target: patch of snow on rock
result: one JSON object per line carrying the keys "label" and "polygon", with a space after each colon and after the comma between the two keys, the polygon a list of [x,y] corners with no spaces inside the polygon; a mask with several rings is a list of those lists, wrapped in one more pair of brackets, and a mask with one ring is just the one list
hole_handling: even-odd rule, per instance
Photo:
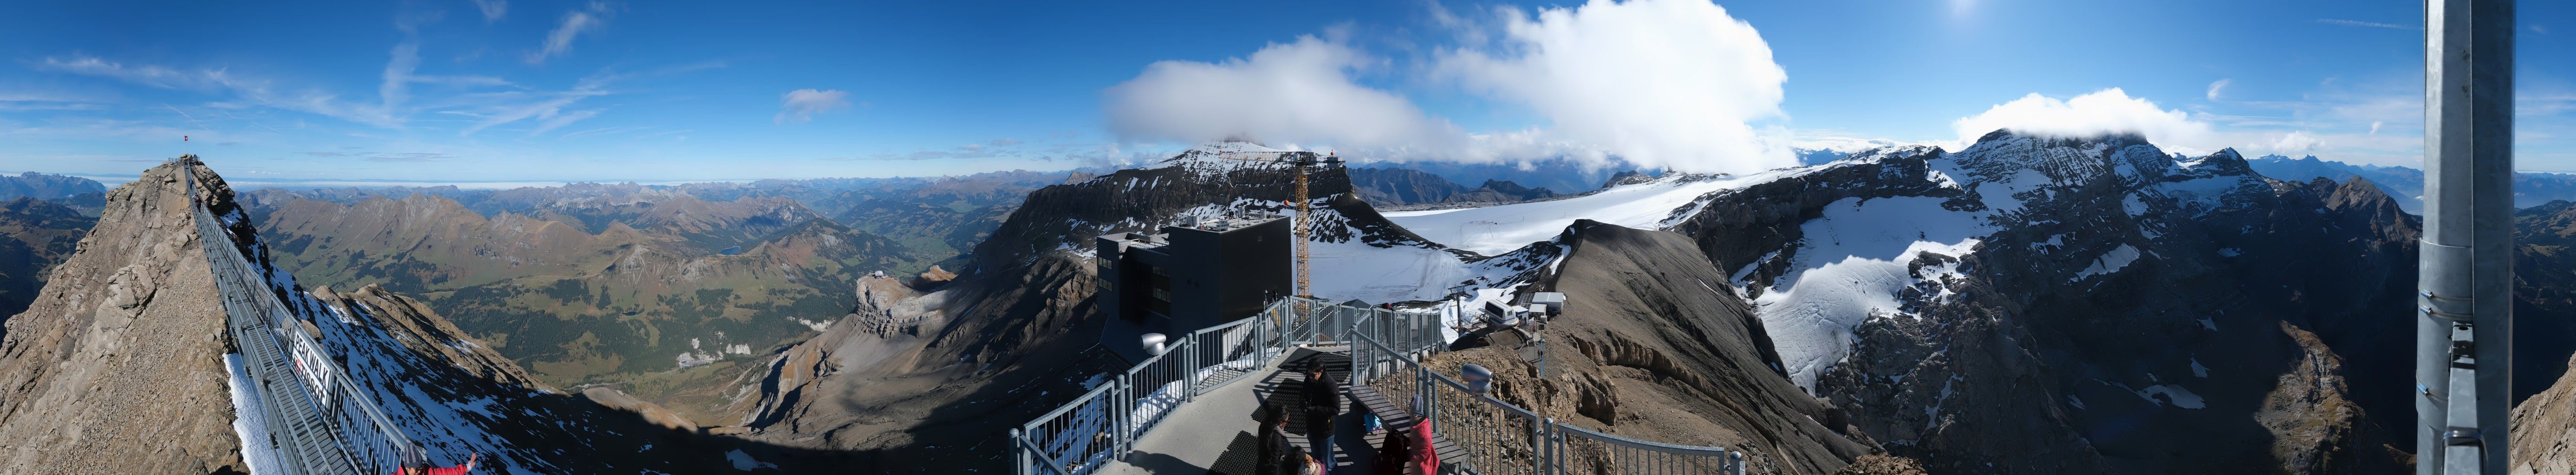
{"label": "patch of snow on rock", "polygon": [[2079,281],[2093,276],[2108,274],[2122,269],[2140,257],[2137,249],[2127,244],[2123,244],[2093,260],[2092,265],[2078,272],[2069,282]]}
{"label": "patch of snow on rock", "polygon": [[1876,199],[1846,198],[1826,206],[1822,216],[1802,224],[1803,238],[1794,254],[1790,272],[1781,276],[1754,303],[1794,383],[1812,389],[1818,376],[1849,351],[1853,329],[1871,317],[1907,314],[1898,293],[1918,282],[1909,265],[1926,254],[1960,256],[1969,253],[1989,231],[1980,222],[1980,213],[1946,210],[1942,199],[1926,197],[1893,197]]}

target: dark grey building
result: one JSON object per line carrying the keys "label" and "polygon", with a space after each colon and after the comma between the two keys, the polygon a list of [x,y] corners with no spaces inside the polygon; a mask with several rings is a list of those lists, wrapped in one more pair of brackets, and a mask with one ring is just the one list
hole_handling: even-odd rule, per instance
{"label": "dark grey building", "polygon": [[1102,330],[1103,345],[1134,362],[1148,356],[1139,342],[1142,334],[1161,333],[1174,342],[1194,331],[1253,316],[1271,300],[1292,294],[1293,256],[1290,219],[1272,216],[1255,218],[1209,219],[1188,225],[1163,227],[1160,234],[1116,233],[1097,237],[1097,273],[1102,282],[1096,299],[1104,313],[1112,317]]}

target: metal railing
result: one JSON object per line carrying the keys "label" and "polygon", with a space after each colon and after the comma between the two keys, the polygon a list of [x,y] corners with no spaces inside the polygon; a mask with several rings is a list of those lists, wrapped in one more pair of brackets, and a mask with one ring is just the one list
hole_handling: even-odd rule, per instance
{"label": "metal railing", "polygon": [[1438,346],[1399,349],[1381,342],[1378,335],[1401,334],[1374,330],[1364,321],[1352,328],[1352,383],[1365,385],[1431,427],[1434,433],[1462,451],[1464,456],[1443,460],[1444,471],[1485,475],[1522,474],[1643,474],[1692,473],[1745,474],[1743,453],[1723,448],[1688,446],[1639,440],[1607,434],[1557,421],[1487,395],[1472,393],[1465,384],[1421,365],[1418,354],[1438,350]]}
{"label": "metal railing", "polygon": [[1740,475],[1744,473],[1742,453],[1719,448],[1686,446],[1639,440],[1598,432],[1572,425],[1559,423],[1549,419],[1549,473],[1620,474],[1663,474],[1720,473]]}
{"label": "metal railing", "polygon": [[1112,428],[1120,426],[1115,415],[1122,405],[1110,392],[1120,389],[1119,385],[1103,383],[1072,402],[1012,432],[1021,473],[1089,474],[1110,459],[1109,455],[1123,450],[1124,436]]}
{"label": "metal railing", "polygon": [[[1264,338],[1265,322],[1259,318],[1249,318],[1197,331],[1189,338],[1197,348],[1193,352],[1195,371],[1207,373],[1192,375],[1203,386],[1220,386],[1246,376],[1263,365],[1277,353],[1277,346]],[[1200,394],[1213,387],[1201,387]]]}
{"label": "metal railing", "polygon": [[227,315],[227,330],[244,358],[243,364],[257,389],[254,396],[273,447],[261,448],[277,452],[278,470],[288,474],[382,474],[396,470],[403,450],[415,444],[377,408],[371,392],[358,388],[277,296],[267,277],[243,255],[219,220],[195,197],[192,160],[181,164],[180,169],[210,273],[223,295],[221,303]]}
{"label": "metal railing", "polygon": [[1132,449],[1136,441],[1155,428],[1171,412],[1195,398],[1241,380],[1285,354],[1286,349],[1300,342],[1298,337],[1282,329],[1315,328],[1310,310],[1319,306],[1293,299],[1282,299],[1274,302],[1259,315],[1193,332],[1167,345],[1165,351],[1133,366],[1054,411],[1011,431],[1018,474],[1084,475],[1096,471],[1116,456]]}

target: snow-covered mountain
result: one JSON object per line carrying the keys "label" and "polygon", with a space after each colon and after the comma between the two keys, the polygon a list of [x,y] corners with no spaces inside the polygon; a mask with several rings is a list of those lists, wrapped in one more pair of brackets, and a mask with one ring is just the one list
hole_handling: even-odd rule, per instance
{"label": "snow-covered mountain", "polygon": [[2135,135],[2060,139],[1998,131],[1957,152],[1924,146],[1877,147],[1813,165],[1750,174],[1635,178],[1581,197],[1482,208],[1394,214],[1392,221],[1431,240],[1471,251],[1492,251],[1543,238],[1577,218],[1692,235],[1709,260],[1732,275],[1731,291],[1751,301],[1793,382],[1852,411],[1855,424],[1897,453],[1919,457],[1940,471],[2189,470],[2258,462],[2296,472],[2393,466],[2380,427],[2406,427],[2403,394],[2346,393],[2347,377],[2363,388],[2402,384],[2404,355],[2378,354],[2407,340],[2403,302],[2386,301],[2411,284],[2413,220],[2368,182],[2284,182],[2259,176],[2232,150],[2195,158],[2165,153]]}

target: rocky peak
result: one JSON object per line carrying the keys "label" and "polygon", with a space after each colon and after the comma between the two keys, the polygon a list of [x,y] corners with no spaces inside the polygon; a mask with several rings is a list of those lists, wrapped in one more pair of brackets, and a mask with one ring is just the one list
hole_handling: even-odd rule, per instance
{"label": "rocky peak", "polygon": [[[98,226],[84,238],[25,313],[6,321],[10,331],[0,342],[0,441],[0,473],[48,473],[79,466],[81,471],[133,473],[201,473],[243,470],[223,355],[227,353],[225,320],[189,203],[191,194],[208,201],[222,214],[235,216],[229,188],[190,156],[145,170],[137,179],[109,192]],[[196,174],[196,189],[186,188],[182,174]]]}

